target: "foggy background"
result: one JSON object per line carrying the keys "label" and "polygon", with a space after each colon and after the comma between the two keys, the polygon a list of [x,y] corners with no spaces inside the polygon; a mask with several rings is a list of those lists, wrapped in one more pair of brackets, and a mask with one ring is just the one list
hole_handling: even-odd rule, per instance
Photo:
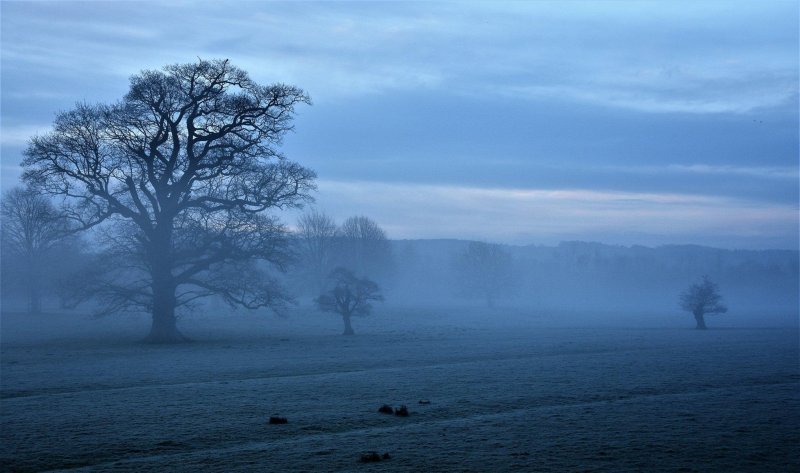
{"label": "foggy background", "polygon": [[[378,313],[400,309],[430,308],[453,313],[449,316],[456,323],[461,312],[490,312],[480,324],[511,325],[526,321],[556,325],[667,327],[690,326],[690,317],[678,306],[678,296],[690,284],[705,276],[717,282],[730,313],[711,316],[713,325],[725,327],[798,327],[798,252],[793,250],[730,250],[691,245],[675,245],[656,247],[610,245],[593,242],[562,242],[556,246],[530,245],[525,246],[499,245],[507,257],[491,307],[480,285],[470,285],[470,273],[457,265],[459,258],[466,252],[470,242],[465,240],[388,240],[385,249],[362,262],[361,273],[378,282],[387,300],[378,305]],[[191,317],[232,317],[235,324],[252,323],[254,316],[289,324],[292,317],[321,322],[334,316],[316,313],[313,300],[326,288],[328,273],[337,266],[353,267],[353,260],[333,249],[328,264],[319,270],[304,259],[301,244],[296,242],[298,258],[285,273],[273,272],[295,300],[292,308],[278,317],[269,309],[260,309],[249,315],[246,309],[234,310],[217,298],[193,305],[180,322],[191,323]],[[43,312],[65,311],[64,318],[86,318],[80,312],[91,312],[94,306],[91,299],[71,308],[61,306],[71,290],[68,282],[81,274],[93,256],[83,248],[74,246],[49,257],[45,274],[40,281]],[[29,287],[23,262],[8,254],[3,258],[2,277],[3,306],[5,312],[25,312]],[[386,323],[412,323],[401,318]],[[149,317],[143,313],[137,316],[145,321]],[[46,333],[46,325],[37,329]]]}

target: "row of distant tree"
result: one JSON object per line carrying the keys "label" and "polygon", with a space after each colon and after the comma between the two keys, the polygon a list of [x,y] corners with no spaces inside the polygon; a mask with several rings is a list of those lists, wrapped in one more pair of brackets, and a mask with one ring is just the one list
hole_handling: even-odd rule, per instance
{"label": "row of distant tree", "polygon": [[[738,296],[747,288],[753,289],[747,278],[752,276],[781,293],[780,282],[790,285],[796,278],[796,267],[782,267],[797,261],[778,252],[744,252],[687,247],[681,252],[679,247],[657,249],[616,247],[589,243],[570,242],[554,247],[512,247],[480,242],[390,242],[384,230],[372,219],[362,216],[349,217],[340,225],[323,212],[313,209],[300,216],[295,231],[280,234],[288,243],[282,274],[277,268],[261,273],[271,288],[285,286],[294,296],[317,297],[329,285],[331,272],[339,266],[389,287],[404,301],[423,302],[432,298],[465,297],[484,300],[489,307],[502,298],[526,299],[547,305],[559,288],[591,304],[598,304],[591,291],[618,292],[617,286],[630,288],[624,299],[637,305],[637,298],[653,302],[655,292],[662,293],[706,272],[735,288]],[[28,312],[40,312],[43,298],[52,306],[71,307],[82,301],[97,301],[114,293],[128,291],[127,284],[135,284],[134,271],[128,271],[137,264],[126,260],[126,252],[107,231],[88,236],[74,233],[68,220],[47,197],[31,189],[14,188],[2,196],[2,290],[7,308],[13,296],[26,301]],[[249,284],[258,284],[258,274],[249,274]],[[111,303],[104,311],[109,312],[122,308]],[[280,308],[277,294],[273,296],[273,307]],[[138,241],[120,242],[135,248]],[[431,244],[439,245],[425,252],[425,246]],[[108,283],[117,272],[116,285]],[[141,253],[133,252],[128,259],[135,258]],[[225,298],[225,291],[213,294]],[[638,280],[636,285],[629,280],[632,276]],[[292,298],[284,297],[284,304]]]}
{"label": "row of distant tree", "polygon": [[[104,292],[97,288],[111,278],[112,270],[101,271],[96,268],[118,268],[99,264],[100,260],[114,259],[113,250],[108,254],[92,254],[88,252],[86,242],[75,235],[64,217],[47,198],[30,189],[15,188],[7,192],[0,202],[0,214],[2,218],[2,246],[5,294],[20,289],[24,290],[29,313],[39,313],[42,308],[42,298],[47,295],[57,299],[62,308],[95,298]],[[299,218],[296,233],[286,235],[292,242],[293,264],[288,267],[298,287],[315,296],[319,309],[342,315],[345,336],[353,334],[352,317],[368,315],[372,308],[371,302],[384,300],[379,285],[367,275],[379,279],[391,278],[394,266],[390,245],[385,232],[376,222],[364,216],[351,217],[338,226],[332,217],[312,209]],[[453,258],[453,269],[459,276],[457,285],[462,295],[482,298],[492,308],[497,298],[509,295],[515,286],[512,256],[501,245],[470,241],[467,247]],[[706,277],[692,285],[680,295],[680,308],[692,313],[699,329],[706,329],[705,315],[727,311],[716,284]],[[256,280],[251,283],[275,286],[274,282]],[[120,308],[104,306],[101,311],[112,312]],[[128,261],[123,267],[135,266],[136,261]],[[116,291],[128,290],[117,286]]]}
{"label": "row of distant tree", "polygon": [[[29,313],[41,312],[43,298],[56,299],[61,308],[73,307],[82,302],[100,302],[98,313],[111,313],[123,310],[115,301],[128,297],[138,283],[133,269],[142,264],[140,252],[120,251],[120,239],[111,237],[111,245],[89,245],[73,231],[67,218],[44,196],[32,189],[14,188],[3,195],[0,201],[0,213],[2,217],[3,293],[24,292]],[[373,220],[364,216],[349,217],[340,226],[326,213],[313,209],[299,217],[296,232],[285,232],[282,238],[289,242],[286,263],[281,269],[288,272],[296,292],[314,296],[319,309],[342,315],[346,334],[352,334],[351,317],[370,314],[371,302],[383,300],[380,287],[372,278],[384,281],[392,279],[395,266],[389,241],[384,230]],[[514,293],[516,278],[511,254],[500,245],[481,242],[471,242],[451,259],[453,272],[458,275],[456,286],[461,295],[484,299],[490,308],[496,300]],[[705,314],[726,312],[717,284],[705,277],[680,294],[680,307],[694,315],[698,328],[705,328]],[[274,292],[279,284],[270,278],[260,280],[257,273],[247,273],[249,285],[270,287]],[[292,299],[284,289],[280,295],[282,304]],[[206,295],[227,297],[224,292],[210,292]],[[136,240],[123,240],[132,247],[138,246]],[[230,280],[241,281],[236,276],[229,275]],[[111,265],[101,262],[116,261]],[[104,232],[99,238],[108,237]]]}

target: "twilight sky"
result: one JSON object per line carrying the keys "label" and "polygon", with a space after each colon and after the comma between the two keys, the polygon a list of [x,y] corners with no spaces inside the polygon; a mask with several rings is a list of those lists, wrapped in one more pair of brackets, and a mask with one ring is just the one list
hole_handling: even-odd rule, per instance
{"label": "twilight sky", "polygon": [[262,83],[285,82],[300,86],[311,95],[315,105],[299,109],[295,132],[286,138],[283,149],[288,157],[318,171],[317,206],[339,220],[360,213],[376,219],[393,238],[466,238],[520,244],[548,244],[575,239],[621,244],[695,243],[730,248],[798,248],[798,1],[677,1],[381,2],[13,2],[2,0],[2,64],[0,144],[3,190],[18,183],[20,155],[29,136],[48,129],[57,111],[71,108],[77,101],[112,102],[126,93],[129,77],[140,70],[202,58],[227,58]]}

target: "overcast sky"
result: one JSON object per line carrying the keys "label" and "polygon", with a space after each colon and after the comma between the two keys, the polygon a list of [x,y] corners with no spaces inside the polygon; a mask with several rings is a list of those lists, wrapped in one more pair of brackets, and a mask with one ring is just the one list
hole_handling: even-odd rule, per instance
{"label": "overcast sky", "polygon": [[306,89],[315,103],[299,110],[295,132],[286,138],[283,149],[288,157],[318,171],[317,206],[341,221],[349,215],[364,214],[377,220],[393,238],[466,238],[520,244],[550,244],[573,239],[648,245],[686,243],[745,248],[798,248],[798,1],[677,1],[622,1],[438,2],[292,2],[2,2],[2,187],[18,183],[20,155],[31,134],[47,131],[57,111],[71,108],[76,101],[111,102],[125,94],[130,76],[140,70],[202,58],[228,58],[262,83],[287,82]]}

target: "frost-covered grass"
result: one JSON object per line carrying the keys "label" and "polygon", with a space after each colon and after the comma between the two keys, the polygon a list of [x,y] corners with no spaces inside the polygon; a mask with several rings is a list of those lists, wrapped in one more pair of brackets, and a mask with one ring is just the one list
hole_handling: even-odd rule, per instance
{"label": "frost-covered grass", "polygon": [[[105,471],[798,471],[800,466],[800,376],[797,328],[713,328],[704,332],[691,329],[692,321],[653,316],[650,323],[635,324],[638,314],[604,318],[517,310],[382,309],[372,318],[355,320],[356,337],[340,337],[341,322],[335,318],[300,309],[286,319],[237,313],[225,318],[200,314],[182,321],[182,327],[196,342],[177,346],[147,346],[136,341],[146,333],[147,320],[121,317],[92,321],[78,314],[47,314],[33,319],[9,313],[2,318],[0,463],[3,471],[39,471],[61,469]],[[382,403],[408,405],[412,415],[405,419],[376,412]],[[359,464],[360,451],[390,452],[391,459],[371,464]],[[272,413],[288,417],[289,425],[267,425]]]}

